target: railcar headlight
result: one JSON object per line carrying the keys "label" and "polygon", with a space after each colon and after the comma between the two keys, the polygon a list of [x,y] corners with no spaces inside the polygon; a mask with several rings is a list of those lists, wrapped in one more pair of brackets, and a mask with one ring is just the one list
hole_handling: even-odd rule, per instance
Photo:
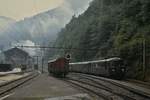
{"label": "railcar headlight", "polygon": [[123,73],[125,70],[123,67],[122,69],[121,69]]}
{"label": "railcar headlight", "polygon": [[112,69],[113,72],[115,72],[115,69]]}

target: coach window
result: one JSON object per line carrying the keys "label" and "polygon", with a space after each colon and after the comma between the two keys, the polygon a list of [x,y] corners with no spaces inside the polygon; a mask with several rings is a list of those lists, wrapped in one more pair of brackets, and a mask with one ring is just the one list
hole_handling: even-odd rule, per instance
{"label": "coach window", "polygon": [[101,67],[102,67],[101,63],[98,63],[98,66]]}
{"label": "coach window", "polygon": [[97,67],[95,68],[98,68],[98,64],[94,65]]}
{"label": "coach window", "polygon": [[86,67],[88,70],[89,73],[90,71],[91,67],[89,62]]}
{"label": "coach window", "polygon": [[91,63],[90,64],[90,65],[93,69],[94,65]]}
{"label": "coach window", "polygon": [[111,68],[115,68],[115,66],[113,62],[114,61],[110,61],[110,64]]}
{"label": "coach window", "polygon": [[107,66],[107,62],[104,62],[105,69],[106,71],[108,67]]}
{"label": "coach window", "polygon": [[93,67],[91,63],[89,65],[91,69],[91,72],[93,72]]}

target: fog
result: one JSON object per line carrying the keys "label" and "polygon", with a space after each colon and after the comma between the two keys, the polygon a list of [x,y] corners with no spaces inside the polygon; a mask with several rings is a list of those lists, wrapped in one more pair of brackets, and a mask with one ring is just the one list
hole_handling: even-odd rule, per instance
{"label": "fog", "polygon": [[[0,24],[0,50],[6,50],[15,46],[20,45],[32,45],[30,46],[39,45],[49,45],[50,42],[54,42],[57,37],[57,33],[69,22],[73,15],[75,15],[77,16],[84,12],[88,7],[89,3],[92,0],[64,0],[64,2],[58,7],[54,9],[44,12],[43,12],[31,17],[27,17],[23,19],[25,20],[16,21],[10,18],[8,18],[4,16],[0,16],[0,22],[2,19],[3,23],[1,21]],[[26,49],[31,55],[35,55],[37,53],[35,53],[34,49]],[[3,24],[4,23],[6,24]]]}

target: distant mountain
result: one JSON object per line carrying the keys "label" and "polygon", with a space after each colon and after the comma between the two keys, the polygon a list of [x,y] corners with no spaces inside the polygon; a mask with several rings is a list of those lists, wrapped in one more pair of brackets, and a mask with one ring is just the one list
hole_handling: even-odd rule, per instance
{"label": "distant mountain", "polygon": [[[73,15],[72,11],[64,7],[59,7],[54,9],[53,9],[43,13],[38,14],[32,17],[26,18],[23,20],[16,22],[12,24],[8,27],[5,27],[6,29],[2,31],[0,29],[0,45],[8,45],[17,43],[21,41],[31,40],[33,42],[37,44],[48,44],[56,39],[57,35],[57,34],[61,29],[61,28],[65,26],[66,22],[67,24],[71,18],[72,14]],[[10,19],[6,22],[2,20],[4,22],[1,22],[1,19],[7,19],[9,18],[1,17],[0,18],[0,26],[1,28],[1,23],[5,23],[5,25],[10,24],[8,23],[14,22],[14,21]]]}
{"label": "distant mountain", "polygon": [[7,17],[1,16],[0,17],[0,30],[4,29],[5,28],[11,24],[15,22],[16,21],[12,19]]}
{"label": "distant mountain", "polygon": [[[58,7],[60,8],[56,8],[52,10],[48,11],[44,13],[41,13],[37,15],[30,18],[25,18],[24,20],[20,21],[17,23],[16,22],[16,26],[21,27],[20,31],[22,31],[22,32],[26,31],[26,33],[30,34],[31,37],[34,42],[46,42],[55,40],[58,32],[58,30],[59,32],[61,28],[64,27],[67,22],[69,22],[70,18],[71,18],[72,14],[69,10],[68,12],[65,8]],[[40,44],[42,43],[38,43]]]}
{"label": "distant mountain", "polygon": [[[80,14],[86,9],[88,5],[90,0],[81,0],[83,1],[78,0],[74,1],[75,0],[64,0],[64,3],[58,7],[51,10],[46,11],[38,14],[31,17],[25,18],[23,20],[17,21],[17,22],[10,19],[8,22],[8,24],[3,24],[5,23],[0,21],[0,25],[3,25],[1,29],[0,27],[0,52],[2,49],[6,49],[5,50],[11,47],[13,47],[17,45],[38,45],[53,45],[53,44],[56,39],[59,32],[70,20],[74,14],[75,15],[77,16]],[[7,19],[6,17],[2,17],[2,19]],[[33,51],[35,50],[30,50]],[[9,23],[10,21],[10,25]],[[30,51],[29,49],[28,51]],[[81,4],[78,4],[79,3]]]}

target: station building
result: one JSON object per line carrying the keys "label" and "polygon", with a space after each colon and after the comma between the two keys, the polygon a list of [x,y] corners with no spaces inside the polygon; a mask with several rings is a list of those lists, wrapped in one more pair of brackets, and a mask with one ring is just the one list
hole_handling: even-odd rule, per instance
{"label": "station building", "polygon": [[12,48],[8,50],[4,51],[0,54],[0,64],[11,64],[13,68],[19,67],[22,66],[26,66],[30,67],[32,65],[33,61],[32,57],[25,51],[21,49],[14,47],[16,48]]}

